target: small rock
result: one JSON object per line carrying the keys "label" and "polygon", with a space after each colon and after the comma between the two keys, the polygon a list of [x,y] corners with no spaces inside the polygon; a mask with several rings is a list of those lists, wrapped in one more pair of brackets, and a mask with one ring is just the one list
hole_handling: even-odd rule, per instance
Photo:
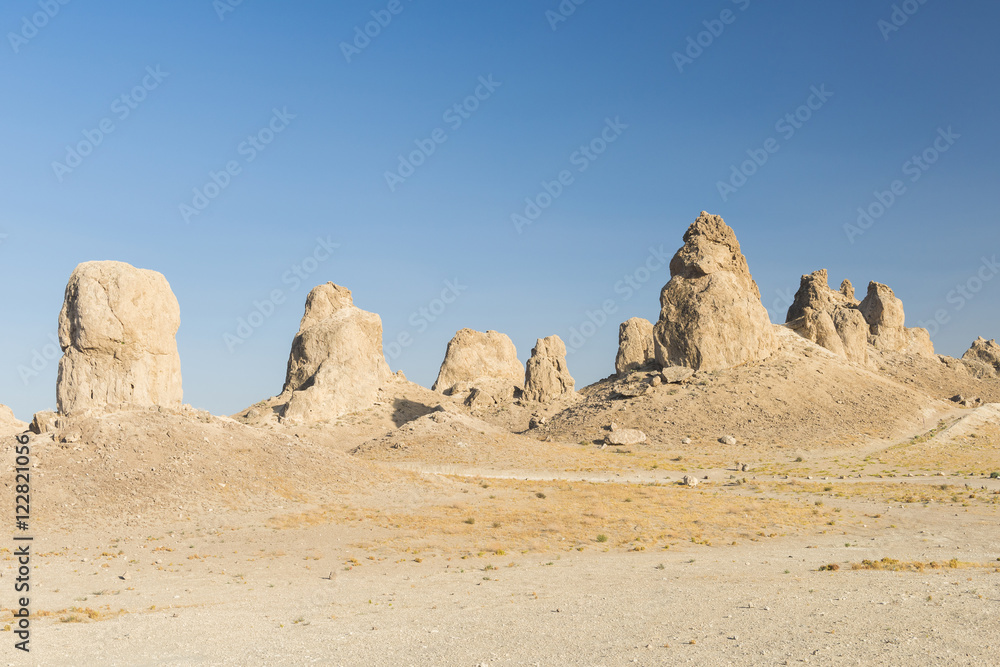
{"label": "small rock", "polygon": [[749,471],[749,467],[748,464],[744,463],[743,465],[742,463],[741,470],[742,472],[746,472]]}
{"label": "small rock", "polygon": [[663,379],[662,377],[658,375],[659,376],[654,376],[651,381],[651,386],[655,387],[659,386],[663,384]]}
{"label": "small rock", "polygon": [[698,485],[699,481],[697,477],[686,475],[685,474],[682,480],[683,484],[689,487],[695,487]]}
{"label": "small rock", "polygon": [[687,445],[691,444],[692,442],[691,438],[687,437],[686,437],[681,440],[682,444]]}
{"label": "small rock", "polygon": [[125,580],[127,580],[126,581],[131,579],[131,576],[129,572],[126,572],[120,576],[120,579]]}
{"label": "small rock", "polygon": [[734,436],[728,435],[723,437],[719,438],[719,443],[727,445],[737,445],[737,440]]}

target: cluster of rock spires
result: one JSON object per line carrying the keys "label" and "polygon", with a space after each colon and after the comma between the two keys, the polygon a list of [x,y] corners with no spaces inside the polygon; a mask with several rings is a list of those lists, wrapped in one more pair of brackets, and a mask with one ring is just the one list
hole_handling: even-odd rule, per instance
{"label": "cluster of rock spires", "polygon": [[470,329],[461,329],[450,342],[432,390],[453,396],[464,395],[466,404],[472,407],[488,407],[518,398],[531,402],[548,403],[574,393],[575,382],[569,373],[566,361],[567,350],[562,340],[556,335],[538,339],[525,368],[518,359],[515,346],[507,335],[494,331],[481,332]]}
{"label": "cluster of rock spires", "polygon": [[[117,262],[81,263],[70,276],[59,318],[59,339],[64,354],[58,367],[57,402],[60,414],[151,406],[180,407],[182,399],[181,371],[175,336],[180,324],[179,304],[162,274]],[[720,217],[703,212],[684,234],[684,244],[670,262],[671,279],[661,291],[658,322],[635,317],[621,324],[615,368],[619,376],[642,370],[663,371],[659,382],[682,382],[695,371],[726,369],[767,359],[780,344],[734,232]],[[355,307],[350,289],[329,282],[309,292],[299,330],[292,343],[283,390],[271,403],[281,420],[303,423],[325,421],[372,406],[393,376],[383,354],[381,317]],[[927,330],[906,328],[903,305],[888,286],[872,281],[863,301],[856,300],[852,284],[845,280],[838,292],[829,287],[826,269],[804,275],[784,326],[853,363],[868,365],[873,352],[934,356],[933,346]],[[463,399],[467,406],[488,408],[514,400],[546,404],[575,395],[574,382],[566,365],[566,347],[558,335],[538,339],[526,366],[522,366],[511,338],[499,332],[461,329],[449,343],[433,390]],[[960,362],[978,377],[1000,377],[1000,344],[979,338]],[[22,424],[0,409],[0,426],[12,428]],[[615,429],[608,441],[630,440],[637,435]],[[40,413],[36,425],[57,418],[53,413]]]}
{"label": "cluster of rock spires", "polygon": [[[661,292],[661,314],[656,325],[636,317],[620,325],[616,372],[621,375],[656,364],[663,368],[680,367],[711,371],[762,361],[777,349],[777,338],[734,231],[719,217],[703,212],[684,234],[685,243],[670,262],[671,279]],[[802,276],[800,287],[787,314],[785,326],[834,353],[862,365],[869,364],[869,347],[877,351],[932,356],[935,352],[927,329],[906,328],[903,304],[888,286],[871,281],[865,300],[857,301],[851,281],[845,280],[838,292],[829,287],[826,269]]]}
{"label": "cluster of rock spires", "polygon": [[840,291],[829,289],[826,269],[802,276],[800,287],[787,314],[787,326],[806,338],[839,355],[861,364],[868,364],[868,345],[879,351],[934,356],[934,349],[927,329],[906,328],[902,301],[896,297],[892,289],[882,283],[870,282],[865,299],[859,302],[854,295],[854,288],[848,279],[843,282]]}

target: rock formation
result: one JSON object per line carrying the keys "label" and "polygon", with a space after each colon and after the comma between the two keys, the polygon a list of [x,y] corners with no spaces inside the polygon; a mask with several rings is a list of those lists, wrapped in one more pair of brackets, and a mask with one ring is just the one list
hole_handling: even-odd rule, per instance
{"label": "rock formation", "polygon": [[0,436],[6,436],[21,433],[28,429],[28,425],[24,422],[22,422],[16,418],[13,412],[8,406],[0,404]]}
{"label": "rock formation", "polygon": [[703,212],[684,234],[685,244],[670,262],[671,279],[661,292],[661,315],[654,328],[655,360],[663,366],[685,366],[697,370],[717,370],[766,359],[777,347],[777,341],[766,310],[761,302],[759,289],[752,277],[734,232],[720,217]]}
{"label": "rock formation", "polygon": [[615,363],[616,373],[622,375],[641,369],[655,361],[655,349],[653,339],[653,324],[644,318],[634,317],[619,325],[619,348]]}
{"label": "rock formation", "polygon": [[905,324],[905,316],[902,301],[896,297],[892,289],[882,283],[870,282],[866,298],[857,306],[870,327],[868,342],[878,350],[884,352],[897,352],[933,356],[934,352],[929,333],[926,329],[906,329]]}
{"label": "rock formation", "polygon": [[567,394],[573,393],[575,382],[568,370],[566,360],[567,349],[559,336],[554,336],[538,339],[526,366],[523,395],[526,400],[547,403]]}
{"label": "rock formation", "polygon": [[810,274],[802,276],[799,289],[786,317],[787,326],[804,337],[839,355],[862,364],[867,363],[868,357],[867,351],[869,327],[855,300],[853,285],[845,279],[839,292],[829,288],[827,271],[823,269]]}
{"label": "rock formation", "polygon": [[962,357],[962,361],[972,370],[974,375],[989,377],[994,377],[1000,374],[1000,347],[995,340],[989,340],[979,337]]}
{"label": "rock formation", "polygon": [[468,392],[475,388],[479,389],[480,400],[487,397],[491,400],[501,401],[513,398],[516,389],[520,388],[525,376],[525,371],[518,359],[515,346],[507,335],[494,331],[481,332],[466,328],[458,331],[448,345],[445,356],[432,390],[451,395]]}
{"label": "rock formation", "polygon": [[59,318],[59,341],[64,354],[58,365],[57,404],[61,414],[129,406],[179,406],[182,399],[181,371],[175,336],[180,324],[179,305],[164,275],[154,271],[138,269],[122,262],[100,261],[80,264],[71,274]]}
{"label": "rock formation", "polygon": [[323,421],[370,407],[377,399],[379,389],[392,375],[383,355],[381,318],[377,315],[355,307],[350,289],[332,283],[316,286],[308,295],[299,330],[293,341],[289,358],[284,389],[278,401],[286,404],[282,413],[283,420],[304,423]]}

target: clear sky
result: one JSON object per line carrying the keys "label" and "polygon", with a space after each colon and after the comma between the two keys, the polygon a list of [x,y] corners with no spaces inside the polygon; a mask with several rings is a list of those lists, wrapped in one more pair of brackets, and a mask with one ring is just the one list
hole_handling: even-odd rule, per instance
{"label": "clear sky", "polygon": [[657,320],[659,291],[670,275],[657,257],[675,253],[685,229],[703,209],[723,216],[736,230],[773,320],[780,322],[801,274],[827,267],[833,286],[850,277],[862,294],[870,279],[888,283],[904,301],[910,326],[932,322],[938,352],[960,356],[976,336],[1000,336],[997,202],[1000,144],[998,74],[1000,4],[988,0],[822,1],[715,0],[711,2],[507,0],[503,2],[186,0],[168,3],[66,0],[9,0],[0,9],[0,318],[0,400],[24,419],[55,404],[57,318],[67,278],[82,261],[115,259],[164,273],[181,303],[180,349],[186,403],[227,414],[279,392],[308,288],[329,280],[352,288],[357,306],[381,314],[391,368],[428,387],[433,382],[448,340],[462,327],[506,332],[525,361],[537,337],[555,334],[577,343],[568,363],[580,387],[614,372],[618,323],[635,315]]}

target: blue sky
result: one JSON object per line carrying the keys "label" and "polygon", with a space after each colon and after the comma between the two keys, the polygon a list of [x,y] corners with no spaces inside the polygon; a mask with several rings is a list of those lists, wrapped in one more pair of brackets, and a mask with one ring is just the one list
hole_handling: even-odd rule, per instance
{"label": "blue sky", "polygon": [[[426,387],[433,382],[448,341],[458,328],[495,329],[511,335],[524,361],[537,337],[581,333],[568,365],[582,387],[613,372],[618,323],[634,315],[657,319],[659,290],[670,276],[654,257],[675,253],[685,229],[703,209],[721,215],[735,228],[774,321],[782,317],[801,274],[827,267],[834,285],[849,277],[861,293],[870,279],[888,283],[905,302],[910,327],[933,321],[938,351],[960,356],[977,335],[1000,336],[997,217],[999,5],[992,2],[799,1],[725,0],[687,3],[583,1],[429,2],[419,0],[264,3],[200,0],[160,3],[11,0],[0,9],[0,195],[0,399],[22,418],[54,406],[57,358],[52,342],[66,279],[82,260],[115,259],[164,273],[181,303],[180,349],[186,403],[225,414],[280,392],[289,350],[309,287],[329,280],[352,288],[357,306],[382,315],[386,345],[403,339],[389,363]],[[257,309],[248,338],[227,344]],[[877,215],[858,227],[859,207]],[[283,301],[272,309],[265,302],[276,291]]]}

